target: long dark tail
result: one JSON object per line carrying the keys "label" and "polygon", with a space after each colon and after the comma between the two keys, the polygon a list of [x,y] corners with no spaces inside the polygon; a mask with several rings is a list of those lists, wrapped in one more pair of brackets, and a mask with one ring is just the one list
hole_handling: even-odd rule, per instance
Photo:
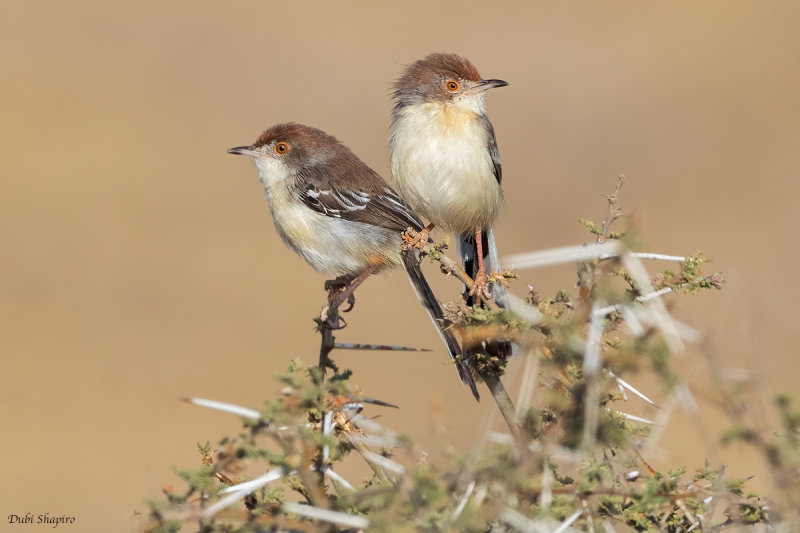
{"label": "long dark tail", "polygon": [[469,386],[477,401],[480,397],[472,373],[467,365],[460,357],[462,353],[461,348],[454,335],[450,329],[445,328],[443,311],[422,272],[419,262],[418,254],[416,250],[411,249],[403,251],[403,260],[405,268],[415,292],[429,315],[445,345],[451,358],[455,361],[457,370],[462,383]]}
{"label": "long dark tail", "polygon": [[[469,232],[458,236],[457,243],[457,250],[464,270],[473,280],[480,269],[477,257],[477,246],[474,232]],[[488,275],[493,271],[502,272],[495,240],[492,228],[488,227],[482,233],[482,243],[484,268]],[[485,349],[492,355],[509,356],[512,352],[512,344],[506,341],[491,341],[486,343]],[[509,298],[506,288],[496,283],[491,286],[491,295],[500,308],[509,308]],[[463,296],[467,304],[471,306],[475,304],[475,297],[468,294],[469,291],[465,288]]]}

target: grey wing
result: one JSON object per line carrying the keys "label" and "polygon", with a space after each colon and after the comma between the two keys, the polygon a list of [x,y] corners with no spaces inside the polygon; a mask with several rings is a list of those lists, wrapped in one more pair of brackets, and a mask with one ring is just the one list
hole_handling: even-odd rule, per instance
{"label": "grey wing", "polygon": [[499,151],[496,140],[495,132],[491,123],[487,117],[483,114],[482,118],[483,124],[487,131],[488,136],[487,147],[493,162],[495,179],[496,178],[498,183],[501,183],[502,179],[502,169],[500,159]]}
{"label": "grey wing", "polygon": [[392,228],[400,231],[404,231],[410,227],[418,231],[422,230],[424,226],[421,221],[406,204],[405,204],[394,190],[387,186],[383,186],[381,190],[374,193],[374,200],[372,203],[370,213],[384,221],[384,225],[391,225]]}
{"label": "grey wing", "polygon": [[371,190],[349,189],[325,185],[319,180],[310,179],[306,176],[295,181],[295,196],[309,208],[324,215],[385,228],[400,232],[410,227],[419,230],[423,227],[420,221],[400,199],[398,195],[388,186]]}

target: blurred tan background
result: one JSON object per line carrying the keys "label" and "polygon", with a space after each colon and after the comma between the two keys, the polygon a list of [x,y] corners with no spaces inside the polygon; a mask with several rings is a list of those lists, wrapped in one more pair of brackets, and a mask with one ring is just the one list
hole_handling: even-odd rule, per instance
{"label": "blurred tan background", "polygon": [[[178,397],[201,396],[257,407],[279,389],[272,376],[298,354],[313,363],[319,343],[311,321],[322,302],[322,278],[280,244],[251,162],[225,154],[226,148],[251,143],[267,126],[292,119],[332,132],[388,179],[386,138],[391,83],[404,65],[433,51],[454,51],[473,59],[483,76],[508,80],[510,86],[492,92],[487,101],[503,158],[506,210],[497,228],[501,255],[590,241],[576,217],[602,218],[618,172],[628,175],[621,205],[638,213],[650,250],[681,255],[701,247],[730,281],[722,292],[678,299],[676,315],[704,332],[724,364],[756,371],[773,390],[796,391],[798,372],[797,204],[800,137],[799,4],[792,2],[534,2],[530,3],[430,2],[138,2],[125,5],[94,1],[64,3],[33,1],[0,5],[0,177],[0,319],[2,454],[0,530],[6,530],[8,513],[70,514],[79,520],[71,531],[127,531],[136,527],[131,513],[176,480],[171,468],[197,465],[196,441],[215,440],[239,426],[235,417],[183,404]],[[338,353],[336,362],[351,369],[366,392],[403,406],[382,416],[385,423],[430,443],[430,406],[440,405],[452,438],[468,448],[482,419],[494,410],[488,398],[477,406],[459,382],[402,273],[367,282],[339,340],[423,345],[436,350],[425,354]],[[706,454],[730,464],[728,472],[768,485],[768,477],[744,447],[718,452],[709,442],[718,428],[709,422],[706,435],[678,414],[667,428],[667,454],[655,464],[699,466]],[[545,294],[575,285],[574,267],[522,272],[518,293],[530,282]],[[677,363],[695,378],[705,371],[698,349]],[[435,280],[445,299],[459,292],[453,281]]]}

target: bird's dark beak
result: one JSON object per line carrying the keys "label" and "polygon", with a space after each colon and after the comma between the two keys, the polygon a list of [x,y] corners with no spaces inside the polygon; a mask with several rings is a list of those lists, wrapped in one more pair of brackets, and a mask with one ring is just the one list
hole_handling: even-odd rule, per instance
{"label": "bird's dark beak", "polygon": [[506,81],[497,79],[488,79],[486,80],[482,80],[472,87],[465,92],[471,93],[475,93],[482,92],[489,89],[499,87],[507,86],[509,84]]}
{"label": "bird's dark beak", "polygon": [[479,85],[486,88],[486,89],[506,86],[509,84],[506,81],[497,79],[490,79],[486,80],[482,80]]}
{"label": "bird's dark beak", "polygon": [[256,151],[250,146],[241,146],[239,147],[235,147],[228,150],[227,149],[227,153],[237,155],[243,155],[254,156],[258,155]]}

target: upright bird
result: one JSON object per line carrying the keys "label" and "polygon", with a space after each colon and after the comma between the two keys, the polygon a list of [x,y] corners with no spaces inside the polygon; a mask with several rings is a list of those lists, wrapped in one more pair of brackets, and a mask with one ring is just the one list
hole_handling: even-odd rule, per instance
{"label": "upright bird", "polygon": [[[455,54],[434,53],[409,65],[394,85],[394,106],[391,119],[389,147],[392,173],[402,198],[414,211],[431,223],[421,235],[422,244],[427,241],[427,233],[434,225],[457,235],[459,254],[466,271],[475,281],[467,299],[480,302],[480,296],[489,296],[486,270],[499,269],[499,262],[491,226],[497,217],[502,204],[501,167],[494,129],[485,112],[485,96],[488,89],[508,85],[504,80],[483,79],[470,61]],[[500,290],[495,290],[495,298],[499,296]]]}
{"label": "upright bird", "polygon": [[423,226],[417,217],[379,175],[364,163],[348,148],[333,137],[318,129],[294,123],[285,123],[268,128],[252,145],[231,148],[228,153],[251,156],[256,165],[260,182],[263,186],[277,232],[286,245],[301,256],[317,271],[347,277],[349,294],[372,273],[403,265],[417,294],[437,328],[452,358],[456,361],[459,376],[478,399],[477,387],[469,370],[460,358],[461,349],[452,332],[444,327],[442,310],[422,273],[417,255],[402,251],[402,233],[409,227],[422,231]]}

